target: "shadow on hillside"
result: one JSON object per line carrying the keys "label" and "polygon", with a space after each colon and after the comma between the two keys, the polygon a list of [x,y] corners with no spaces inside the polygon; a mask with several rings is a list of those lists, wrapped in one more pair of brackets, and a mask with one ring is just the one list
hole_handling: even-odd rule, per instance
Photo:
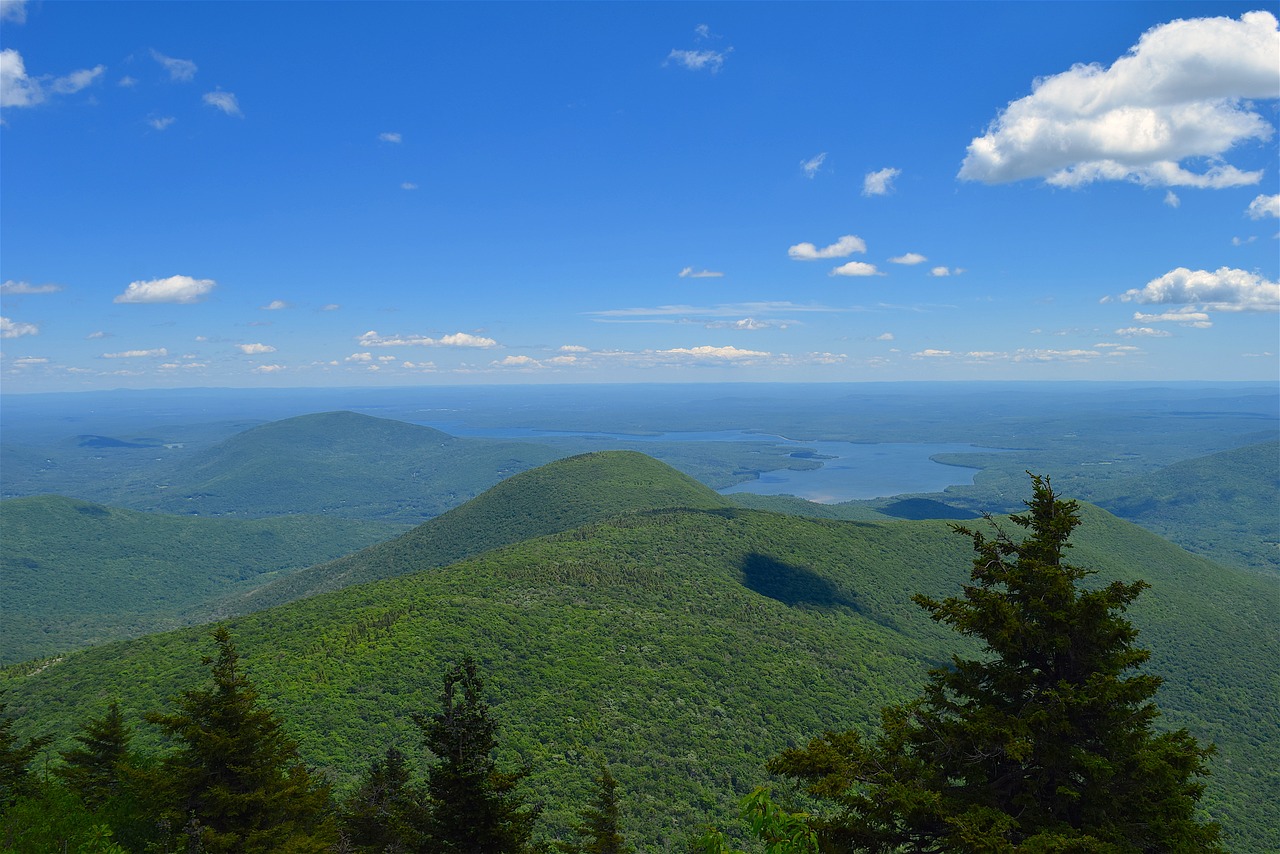
{"label": "shadow on hillside", "polygon": [[862,612],[855,599],[844,595],[832,584],[807,568],[791,565],[764,554],[752,552],[744,558],[741,568],[744,585],[755,592],[793,607],[804,606],[827,608],[842,606]]}

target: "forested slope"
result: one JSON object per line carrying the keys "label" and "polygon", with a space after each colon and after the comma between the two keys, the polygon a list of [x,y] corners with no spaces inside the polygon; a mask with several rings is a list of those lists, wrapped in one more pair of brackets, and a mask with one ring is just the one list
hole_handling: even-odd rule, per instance
{"label": "forested slope", "polygon": [[[879,706],[914,695],[928,666],[944,663],[959,641],[910,602],[910,594],[949,595],[969,576],[970,544],[939,522],[860,523],[813,520],[737,508],[638,512],[495,550],[454,565],[353,587],[229,621],[250,675],[302,744],[304,755],[343,784],[390,744],[423,759],[410,714],[433,711],[443,670],[469,653],[480,663],[499,719],[505,760],[529,763],[531,795],[546,802],[543,833],[562,833],[588,796],[597,758],[609,761],[626,792],[628,829],[644,850],[682,850],[688,833],[707,821],[726,822],[738,796],[764,780],[763,760],[828,728],[874,727]],[[1168,679],[1159,696],[1168,722],[1219,744],[1205,806],[1224,825],[1235,851],[1263,851],[1280,847],[1276,767],[1280,767],[1280,716],[1274,703],[1278,629],[1272,580],[1212,564],[1095,508],[1085,507],[1074,562],[1101,570],[1096,580],[1144,578],[1152,584],[1130,614],[1153,653],[1150,668]],[[11,667],[0,680],[24,733],[50,731],[63,740],[114,696],[134,722],[204,676],[198,662],[210,647],[207,629],[188,629],[85,651],[54,665]],[[143,727],[141,739],[155,745],[155,734]]]}

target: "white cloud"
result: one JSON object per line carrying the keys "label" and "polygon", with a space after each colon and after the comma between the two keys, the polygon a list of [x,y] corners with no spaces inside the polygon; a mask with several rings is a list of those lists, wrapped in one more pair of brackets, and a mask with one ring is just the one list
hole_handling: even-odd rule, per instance
{"label": "white cloud", "polygon": [[589,348],[579,345],[572,345],[566,344],[558,348],[558,351],[564,353],[584,353],[589,352]]}
{"label": "white cloud", "polygon": [[246,344],[240,344],[236,345],[242,354],[249,355],[258,355],[276,352],[277,348],[273,346],[261,343],[250,343]]}
{"label": "white cloud", "polygon": [[160,65],[164,67],[173,81],[187,82],[193,79],[198,69],[197,64],[190,60],[174,58],[165,55],[152,48],[151,55]]}
{"label": "white cloud", "polygon": [[508,355],[501,360],[497,360],[491,363],[493,366],[502,367],[535,368],[542,366],[536,359],[526,355]]}
{"label": "white cloud", "polygon": [[50,283],[39,285],[35,285],[22,281],[7,280],[0,285],[0,295],[30,295],[54,293],[63,290],[62,286]]}
{"label": "white cloud", "polygon": [[697,270],[691,267],[684,267],[679,273],[679,277],[684,278],[719,278],[724,276],[724,272],[713,271],[705,269]]}
{"label": "white cloud", "polygon": [[150,118],[146,121],[150,126],[159,131],[163,131],[173,124],[176,120],[173,116],[166,117],[156,117]]}
{"label": "white cloud", "polygon": [[17,24],[22,24],[26,22],[26,0],[0,0],[0,21],[10,21]]}
{"label": "white cloud", "polygon": [[138,79],[128,75],[125,75],[118,80],[117,85],[126,88],[132,88],[138,84]]}
{"label": "white cloud", "polygon": [[411,191],[419,189],[419,186],[415,183],[406,181],[401,183],[400,188],[406,191]]}
{"label": "white cloud", "polygon": [[1249,205],[1246,212],[1251,219],[1262,219],[1266,217],[1276,218],[1280,217],[1280,194],[1268,196],[1260,193]]}
{"label": "white cloud", "polygon": [[[1280,98],[1276,58],[1280,53],[1280,34],[1274,14],[1255,10],[1235,19],[1223,17],[1178,20],[1149,29],[1129,52],[1107,68],[1080,64],[1063,73],[1033,81],[1033,93],[1012,103],[997,117],[984,135],[971,141],[958,178],[992,184],[1042,177],[1053,186],[1076,187],[1097,180],[1128,180],[1144,184],[1217,188],[1257,183],[1263,172],[1244,172],[1217,160],[1233,146],[1248,139],[1268,140],[1275,131],[1248,99]],[[1181,160],[1209,157],[1210,167],[1197,175],[1180,166]]]}
{"label": "white cloud", "polygon": [[381,336],[375,331],[371,330],[359,336],[358,341],[362,346],[373,347],[398,346],[454,347],[465,348],[491,348],[498,345],[494,339],[463,332],[454,333],[435,338],[424,336]]}
{"label": "white cloud", "polygon": [[38,325],[22,322],[16,322],[6,317],[0,317],[0,338],[11,339],[20,337],[37,335],[39,331]]}
{"label": "white cloud", "polygon": [[203,94],[203,102],[222,111],[228,115],[236,117],[244,117],[234,93],[218,90]]}
{"label": "white cloud", "polygon": [[834,243],[820,250],[814,243],[803,242],[789,247],[788,256],[795,260],[817,260],[847,257],[855,253],[866,253],[866,244],[861,238],[854,235],[846,235],[841,237]]}
{"label": "white cloud", "polygon": [[860,277],[883,275],[874,264],[856,261],[850,261],[832,270],[829,275],[833,276]]}
{"label": "white cloud", "polygon": [[734,49],[730,47],[723,51],[705,50],[684,50],[672,49],[663,65],[675,64],[694,71],[707,70],[714,74],[721,70],[728,55]]}
{"label": "white cloud", "polygon": [[78,92],[100,79],[105,72],[105,66],[99,65],[91,69],[82,69],[61,77],[42,76],[33,78],[27,74],[24,61],[20,53],[13,49],[0,50],[0,107],[31,107],[46,101],[49,93],[64,95]]}
{"label": "white cloud", "polygon": [[344,361],[348,362],[367,363],[372,362],[373,358],[371,352],[363,352],[361,353],[354,353],[346,357]]}
{"label": "white cloud", "polygon": [[695,33],[699,39],[708,39],[714,37],[708,25],[704,23],[705,24],[700,24],[695,27]]}
{"label": "white cloud", "polygon": [[806,160],[801,161],[800,166],[805,176],[811,179],[819,172],[827,156],[827,152],[822,152]]}
{"label": "white cloud", "polygon": [[[935,277],[945,277],[953,275],[953,271],[949,268],[945,266],[935,266],[929,271],[929,275]],[[957,270],[957,274],[961,271]]]}
{"label": "white cloud", "polygon": [[891,192],[893,180],[901,174],[901,170],[894,168],[885,168],[880,170],[867,173],[864,179],[864,185],[861,195],[868,196],[886,195]]}
{"label": "white cloud", "polygon": [[252,373],[269,374],[286,370],[285,366],[277,364],[270,364],[268,365],[260,365],[253,368]]}
{"label": "white cloud", "polygon": [[1141,289],[1132,289],[1119,296],[1120,301],[1148,304],[1185,304],[1198,303],[1217,310],[1232,311],[1280,311],[1280,284],[1265,279],[1259,275],[1244,270],[1222,267],[1215,271],[1195,270],[1179,267],[1151,281]]}
{"label": "white cloud", "polygon": [[772,328],[787,328],[787,323],[776,321],[763,321],[752,318],[745,318],[735,321],[714,321],[705,323],[704,327],[710,329],[727,329],[743,331],[757,331]]}
{"label": "white cloud", "polygon": [[1019,363],[1039,363],[1056,362],[1079,363],[1086,362],[1112,355],[1114,351],[1103,349],[1070,349],[1066,350],[1021,348],[1014,351],[970,351],[962,352],[939,349],[927,349],[911,353],[913,359],[949,360],[962,362],[987,364],[1000,362]]}
{"label": "white cloud", "polygon": [[1236,236],[1232,238],[1232,245],[1237,247],[1251,244],[1257,240],[1257,235],[1252,235],[1246,238],[1243,238]]}
{"label": "white cloud", "polygon": [[1173,334],[1166,330],[1162,330],[1149,327],[1125,327],[1127,328],[1116,329],[1113,333],[1119,336],[1128,338],[1143,337],[1169,337]]}
{"label": "white cloud", "polygon": [[875,340],[882,341],[891,341],[895,340],[894,335],[890,332],[885,332],[876,337]]}
{"label": "white cloud", "polygon": [[86,335],[86,340],[95,340],[104,339],[108,337],[113,337],[109,333],[99,330],[100,331],[95,331]]}
{"label": "white cloud", "polygon": [[379,134],[378,139],[383,142],[395,144],[398,144],[402,142],[402,135],[397,132],[385,132]]}
{"label": "white cloud", "polygon": [[291,304],[283,300],[276,299],[271,301],[267,305],[260,306],[260,310],[269,311],[284,310],[292,307]]}
{"label": "white cloud", "polygon": [[1194,328],[1206,328],[1212,325],[1209,319],[1209,315],[1193,306],[1188,306],[1181,308],[1157,314],[1150,314],[1139,312],[1134,312],[1133,319],[1140,323],[1174,322]]}
{"label": "white cloud", "polygon": [[189,304],[202,301],[215,286],[216,282],[211,279],[196,279],[189,276],[177,275],[162,279],[131,282],[123,293],[116,296],[112,302],[119,303],[172,303]]}
{"label": "white cloud", "polygon": [[113,353],[103,353],[100,358],[110,359],[129,358],[147,358],[168,357],[168,352],[166,348],[157,348],[144,350],[137,349]]}
{"label": "white cloud", "polygon": [[704,345],[691,348],[675,348],[658,351],[661,355],[687,356],[700,360],[733,361],[751,360],[770,357],[771,353],[741,349],[732,346],[718,347]]}
{"label": "white cloud", "polygon": [[328,312],[340,310],[341,306],[338,304],[327,304],[322,306],[320,310]]}
{"label": "white cloud", "polygon": [[889,258],[890,263],[906,265],[917,265],[928,260],[926,257],[918,253],[910,252],[900,256]]}
{"label": "white cloud", "polygon": [[1180,199],[1172,190],[1168,190],[1163,200],[1164,204],[1172,208],[1178,208],[1180,205]]}

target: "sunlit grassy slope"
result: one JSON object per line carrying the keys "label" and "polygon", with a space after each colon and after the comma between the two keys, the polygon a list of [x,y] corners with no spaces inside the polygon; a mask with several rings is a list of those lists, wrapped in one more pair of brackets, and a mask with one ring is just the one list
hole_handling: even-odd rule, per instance
{"label": "sunlit grassy slope", "polygon": [[56,496],[43,496],[0,501],[0,663],[8,663],[204,621],[211,600],[253,587],[275,574],[295,570],[389,537],[403,530],[402,525],[318,517],[281,517],[263,520],[210,519],[142,513]]}
{"label": "sunlit grassy slope", "polygon": [[[741,508],[640,510],[494,550],[448,566],[358,585],[229,621],[251,676],[297,737],[308,760],[332,773],[340,788],[389,744],[421,757],[410,714],[434,710],[443,668],[469,654],[479,661],[500,721],[504,761],[530,764],[529,794],[546,803],[544,829],[561,833],[588,797],[596,758],[608,760],[624,787],[630,835],[647,850],[681,850],[688,833],[705,821],[727,822],[737,797],[764,780],[763,760],[828,728],[874,727],[880,705],[913,696],[927,669],[965,645],[910,602],[910,594],[951,595],[969,575],[969,543],[938,521],[871,523],[814,520]],[[1159,697],[1168,722],[1219,744],[1205,807],[1224,824],[1236,851],[1280,848],[1276,768],[1280,766],[1280,713],[1276,708],[1277,612],[1272,579],[1215,565],[1093,507],[1085,507],[1073,560],[1099,570],[1096,582],[1143,577],[1152,584],[1130,613],[1154,653],[1149,667],[1168,679]],[[207,629],[188,629],[85,651],[54,665],[11,667],[0,680],[23,732],[51,731],[64,740],[111,698],[119,698],[131,719],[165,707],[175,692],[204,678],[198,659],[210,649]],[[555,503],[554,488],[539,497],[506,496],[511,505]],[[396,560],[412,561],[409,539]],[[589,461],[630,466],[630,458]],[[142,726],[141,738],[154,745],[156,735]]]}

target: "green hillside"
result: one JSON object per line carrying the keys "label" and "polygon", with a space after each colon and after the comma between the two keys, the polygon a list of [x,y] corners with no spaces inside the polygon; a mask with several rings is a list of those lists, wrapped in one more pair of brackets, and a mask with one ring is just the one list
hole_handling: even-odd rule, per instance
{"label": "green hillside", "polygon": [[[704,821],[729,822],[737,798],[764,779],[763,760],[826,729],[873,726],[879,706],[915,695],[927,666],[943,663],[958,641],[910,601],[910,594],[951,595],[969,575],[970,544],[937,521],[875,524],[818,520],[740,509],[638,512],[485,553],[452,566],[343,589],[229,621],[249,674],[301,743],[306,759],[331,773],[341,788],[390,744],[421,760],[411,713],[433,711],[443,670],[469,653],[479,662],[502,729],[503,761],[530,763],[529,793],[546,804],[543,832],[562,833],[588,798],[597,758],[607,759],[624,788],[629,833],[644,851],[678,851]],[[1220,747],[1205,804],[1238,852],[1280,849],[1280,713],[1274,701],[1280,636],[1273,579],[1211,564],[1105,512],[1086,505],[1073,559],[1101,570],[1097,580],[1145,578],[1152,584],[1130,613],[1154,653],[1149,667],[1168,679],[1159,697],[1169,726],[1184,726]],[[211,649],[207,629],[191,628],[84,651],[57,663],[11,667],[0,679],[23,734],[48,730],[62,741],[114,696],[134,723],[204,676],[198,660]],[[156,735],[142,725],[139,736],[154,746]]]}
{"label": "green hillside", "polygon": [[1188,549],[1225,565],[1280,572],[1280,447],[1280,441],[1270,441],[1180,462],[1144,476],[1129,479],[1093,496],[1093,501],[1123,518],[1133,521]]}
{"label": "green hillside", "polygon": [[728,500],[697,481],[652,458],[634,451],[610,451],[578,455],[512,476],[471,501],[421,525],[391,541],[369,547],[364,551],[283,577],[262,588],[225,603],[228,612],[243,613],[356,584],[446,565],[487,550],[548,534],[556,533],[623,513],[666,508],[713,509],[731,506]]}
{"label": "green hillside", "polygon": [[260,584],[273,574],[297,569],[394,536],[403,525],[312,517],[284,517],[268,520],[216,520],[140,513],[57,496],[43,496],[0,501],[0,526],[4,543],[0,558],[0,600],[4,607],[0,625],[0,663],[10,663],[208,620],[207,606],[213,599]]}
{"label": "green hillside", "polygon": [[332,412],[289,418],[246,430],[208,449],[170,475],[171,480],[150,497],[136,496],[127,503],[163,512],[246,517],[298,514],[315,514],[416,523],[456,506],[510,475],[550,461],[560,455],[553,450],[537,444],[453,437],[431,428],[349,412]]}

